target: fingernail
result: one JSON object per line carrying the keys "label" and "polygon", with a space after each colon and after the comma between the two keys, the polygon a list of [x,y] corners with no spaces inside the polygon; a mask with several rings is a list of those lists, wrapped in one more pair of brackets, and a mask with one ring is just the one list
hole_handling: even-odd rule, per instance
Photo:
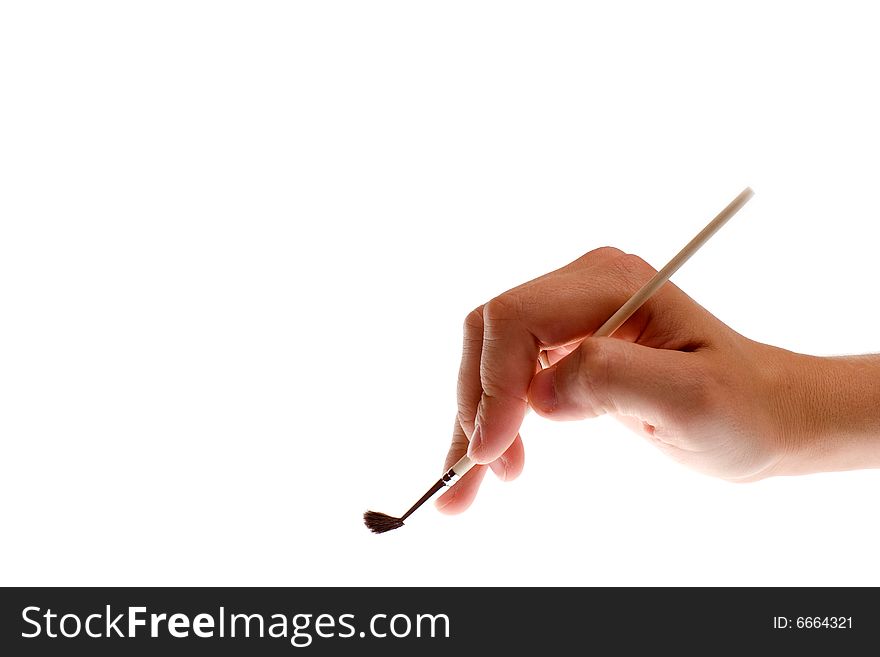
{"label": "fingernail", "polygon": [[471,437],[468,449],[468,456],[476,461],[475,455],[481,448],[482,443],[481,430],[479,425],[476,425]]}
{"label": "fingernail", "polygon": [[509,468],[508,464],[505,458],[502,456],[497,459],[502,468],[502,472],[500,478],[503,481],[507,481],[508,476]]}
{"label": "fingernail", "polygon": [[558,403],[556,387],[556,377],[557,367],[552,367],[536,376],[529,392],[530,400],[535,409],[547,413],[553,412],[556,408]]}

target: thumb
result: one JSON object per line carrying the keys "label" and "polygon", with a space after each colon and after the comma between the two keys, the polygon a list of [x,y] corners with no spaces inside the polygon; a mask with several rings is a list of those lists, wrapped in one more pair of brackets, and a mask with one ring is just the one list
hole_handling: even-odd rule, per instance
{"label": "thumb", "polygon": [[699,390],[702,380],[698,358],[695,353],[653,348],[613,338],[586,338],[578,348],[551,367],[536,373],[531,382],[529,390],[529,403],[541,416],[558,420],[575,420],[599,416],[608,412],[659,421],[668,420],[683,413]]}

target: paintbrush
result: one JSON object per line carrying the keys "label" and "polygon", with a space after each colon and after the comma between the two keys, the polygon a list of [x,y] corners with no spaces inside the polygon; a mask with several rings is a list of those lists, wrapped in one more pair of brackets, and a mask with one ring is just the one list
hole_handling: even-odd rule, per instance
{"label": "paintbrush", "polygon": [[[596,337],[607,337],[612,335],[652,296],[665,284],[674,273],[710,239],[753,195],[753,191],[747,187],[693,238],[689,243],[644,285],[591,336]],[[475,462],[465,455],[444,473],[442,477],[402,516],[396,517],[373,511],[364,512],[364,521],[367,527],[375,533],[383,533],[403,526],[406,519],[441,490],[452,486],[474,466]],[[545,369],[550,365],[546,352],[542,351],[540,355],[540,362]]]}

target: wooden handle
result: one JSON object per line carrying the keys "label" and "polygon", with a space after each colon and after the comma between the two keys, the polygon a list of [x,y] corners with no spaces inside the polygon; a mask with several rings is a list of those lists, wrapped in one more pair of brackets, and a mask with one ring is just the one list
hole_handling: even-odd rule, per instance
{"label": "wooden handle", "polygon": [[[721,228],[733,215],[737,213],[755,193],[748,186],[711,221],[665,266],[646,283],[616,312],[594,333],[592,337],[608,337],[618,330],[647,300],[661,288],[663,284]],[[450,468],[460,477],[476,464],[466,455]],[[541,351],[538,357],[543,368],[551,367],[546,351]]]}
{"label": "wooden handle", "polygon": [[754,194],[751,188],[747,187],[711,221],[675,256],[640,289],[594,333],[592,337],[608,337],[618,330],[636,311],[668,281],[670,277],[708,241]]}
{"label": "wooden handle", "polygon": [[[689,259],[733,216],[737,213],[754,194],[751,188],[747,187],[696,235],[689,243],[646,283],[616,312],[594,333],[592,337],[607,337],[612,335],[652,296],[656,293],[683,264]],[[546,368],[551,366],[546,352],[542,351],[539,356],[542,367]]]}

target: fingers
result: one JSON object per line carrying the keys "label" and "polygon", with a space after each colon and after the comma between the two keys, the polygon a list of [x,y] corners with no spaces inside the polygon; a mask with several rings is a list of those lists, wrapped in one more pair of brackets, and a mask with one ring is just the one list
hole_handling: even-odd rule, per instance
{"label": "fingers", "polygon": [[[481,373],[481,362],[487,333],[485,319],[486,315],[493,316],[491,312],[486,312],[484,306],[480,306],[470,313],[465,319],[462,358],[459,372],[458,387],[458,423],[464,434],[470,436],[471,445],[476,440],[479,444],[481,432],[477,432],[474,437],[475,420],[483,395],[483,387]],[[514,479],[522,470],[524,459],[524,453],[521,440],[516,433],[514,441],[506,445],[498,457],[488,461],[496,475],[505,480]],[[537,352],[531,362],[531,373],[535,372]],[[521,415],[527,407],[523,400]],[[521,416],[514,430],[514,434],[522,420]]]}
{"label": "fingers", "polygon": [[529,381],[534,373],[540,349],[535,338],[521,319],[522,311],[515,298],[498,297],[485,305],[483,310],[484,328],[480,367],[481,395],[468,451],[468,455],[478,463],[490,463],[498,458],[512,445],[524,417],[528,403],[527,394]]}
{"label": "fingers", "polygon": [[[468,314],[464,324],[464,335],[462,357],[458,381],[458,424],[466,436],[473,433],[475,417],[483,392],[480,373],[480,365],[484,336],[483,305]],[[490,463],[495,474],[505,481],[509,481],[519,476],[524,464],[524,452],[521,439],[518,434],[514,441],[503,455]],[[534,361],[532,373],[540,367]],[[447,468],[455,461],[447,464]],[[556,355],[557,360],[562,356]],[[569,352],[558,350],[563,353]]]}
{"label": "fingers", "polygon": [[[448,468],[467,452],[469,441],[468,436],[473,433],[475,417],[482,394],[480,366],[484,336],[483,305],[468,314],[464,322],[462,356],[458,380],[458,411],[451,446],[443,469]],[[458,513],[469,507],[476,495],[485,473],[483,467],[476,466],[436,501],[437,508],[447,513]],[[504,481],[509,481],[518,477],[524,466],[524,451],[521,438],[517,435],[514,441],[499,458],[490,463],[493,472]]]}
{"label": "fingers", "polygon": [[497,459],[489,464],[493,472],[503,481],[511,481],[520,475],[524,466],[524,462],[525,456],[523,443],[520,435],[517,434],[514,441],[508,449]]}
{"label": "fingers", "polygon": [[[570,344],[553,349],[549,349],[545,351],[550,364],[555,364],[570,353],[577,349],[581,341],[578,340]],[[539,371],[544,368],[538,368]]]}
{"label": "fingers", "polygon": [[[480,371],[484,338],[484,305],[480,305],[467,315],[464,322],[462,356],[459,372],[457,397],[459,422],[465,434],[469,439],[473,432],[475,419],[483,391]],[[610,261],[623,255],[620,250],[609,247],[604,247],[590,252],[558,271],[580,271],[586,268]],[[565,351],[566,345],[547,354],[553,363],[578,345],[574,344]],[[514,293],[530,285],[534,286],[552,279],[559,272],[552,272],[510,292]],[[537,368],[537,361],[533,361],[533,366]]]}
{"label": "fingers", "polygon": [[[470,435],[469,456],[479,463],[490,463],[502,455],[512,444],[528,407],[528,391],[540,350],[545,347],[553,352],[589,335],[614,312],[651,276],[652,269],[636,257],[618,256],[604,250],[597,255],[584,258],[559,271],[526,284],[495,298],[482,307],[483,332],[480,353],[480,395],[476,410],[475,424]],[[467,393],[458,403],[469,413],[476,398],[475,347],[469,353],[464,386],[459,390]],[[628,324],[632,340],[639,334],[635,322]],[[473,316],[470,328],[475,331],[478,324]],[[476,342],[477,336],[473,332],[467,342]],[[600,263],[592,267],[583,265],[585,261]]]}
{"label": "fingers", "polygon": [[458,420],[466,436],[470,437],[474,428],[474,421],[482,392],[480,376],[480,365],[482,350],[484,329],[483,314],[483,306],[480,306],[467,315],[464,321],[462,355],[458,378],[457,400],[458,404]]}
{"label": "fingers", "polygon": [[[476,465],[457,482],[434,501],[436,508],[442,512],[452,514],[459,513],[467,509],[475,498],[486,471],[486,466]],[[468,441],[458,421],[456,421],[451,445],[444,466],[444,471],[458,461],[467,451]]]}
{"label": "fingers", "polygon": [[[459,513],[467,509],[474,500],[485,475],[486,467],[481,465],[475,466],[435,501],[436,507],[443,512],[451,514]],[[508,451],[489,466],[497,476],[504,481],[513,480],[521,474],[524,464],[524,450],[521,438],[518,434]],[[468,441],[457,419],[452,442],[444,464],[444,471],[456,463],[467,450]]]}
{"label": "fingers", "polygon": [[529,389],[530,404],[541,416],[561,420],[574,420],[592,417],[610,412],[639,418],[651,424],[658,423],[681,422],[682,416],[706,390],[704,373],[698,354],[649,347],[613,338],[588,338],[573,352],[551,367],[536,374]]}
{"label": "fingers", "polygon": [[[592,251],[566,266],[513,289],[470,312],[465,321],[462,357],[458,381],[458,420],[447,467],[466,452],[479,464],[489,464],[500,477],[510,480],[521,472],[524,459],[519,429],[530,404],[545,415],[556,418],[585,417],[610,410],[613,406],[638,406],[643,398],[631,391],[652,392],[651,383],[634,381],[612,386],[614,377],[607,377],[603,398],[583,387],[593,379],[578,377],[583,371],[595,375],[604,353],[582,343],[656,272],[641,259],[608,247]],[[660,290],[617,331],[618,343],[638,342],[666,349],[687,349],[698,344],[693,336],[705,334],[699,307],[671,283]],[[463,510],[472,502],[485,470],[477,467],[438,500],[438,506],[451,513]],[[545,350],[553,366],[536,374],[540,350]],[[626,358],[626,354],[609,349],[608,357]],[[650,366],[642,373],[650,379]],[[561,382],[558,391],[555,383],[557,374]]]}

